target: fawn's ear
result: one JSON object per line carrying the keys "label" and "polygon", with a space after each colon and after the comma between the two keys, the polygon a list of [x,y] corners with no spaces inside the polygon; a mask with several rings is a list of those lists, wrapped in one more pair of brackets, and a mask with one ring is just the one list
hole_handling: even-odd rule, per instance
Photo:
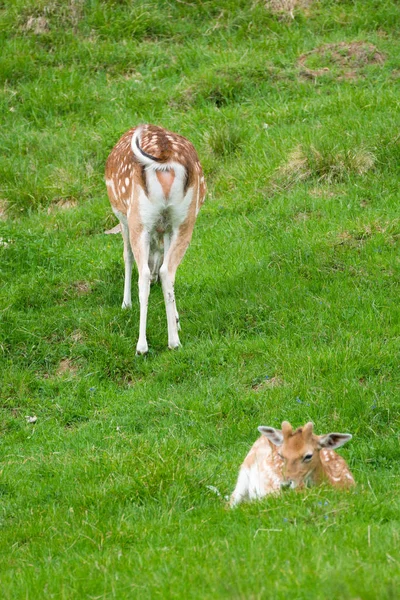
{"label": "fawn's ear", "polygon": [[283,443],[284,439],[282,431],[271,427],[259,426],[258,431],[269,439],[273,444],[277,446],[281,446]]}
{"label": "fawn's ear", "polygon": [[343,445],[351,439],[353,435],[346,433],[347,434],[337,433],[328,433],[330,434],[320,436],[318,442],[318,448],[326,448],[332,450],[338,448]]}
{"label": "fawn's ear", "polygon": [[312,437],[313,431],[313,424],[312,422],[308,422],[308,423],[304,425],[303,430],[303,435],[305,439],[305,440],[310,441]]}

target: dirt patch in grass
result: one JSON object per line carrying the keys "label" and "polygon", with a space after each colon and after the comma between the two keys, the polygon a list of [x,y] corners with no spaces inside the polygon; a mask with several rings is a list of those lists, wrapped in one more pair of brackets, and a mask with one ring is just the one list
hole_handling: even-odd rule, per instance
{"label": "dirt patch in grass", "polygon": [[296,4],[296,0],[265,0],[265,5],[268,11],[277,16],[281,18],[289,18],[294,19],[294,9]]}
{"label": "dirt patch in grass", "polygon": [[78,329],[74,331],[73,331],[70,337],[74,343],[78,343],[82,342],[84,338],[84,334]]}
{"label": "dirt patch in grass", "polygon": [[72,283],[72,288],[79,296],[84,295],[90,293],[91,289],[91,284],[85,281],[77,281]]}
{"label": "dirt patch in grass", "polygon": [[27,9],[29,12],[22,10],[20,25],[21,30],[36,35],[40,35],[48,33],[49,31],[72,26],[75,30],[83,14],[83,0],[71,0],[68,2],[50,2],[42,7],[41,3],[37,3],[37,7],[32,6]]}
{"label": "dirt patch in grass", "polygon": [[256,378],[253,382],[251,386],[254,391],[259,391],[265,389],[271,389],[283,386],[283,381],[279,376],[275,376],[270,378],[266,377]]}
{"label": "dirt patch in grass", "polygon": [[22,29],[27,32],[31,32],[37,35],[47,33],[50,29],[49,23],[47,19],[43,16],[36,17],[30,16],[26,22]]}
{"label": "dirt patch in grass", "polygon": [[340,245],[354,247],[359,247],[364,241],[365,237],[361,237],[357,234],[350,233],[349,231],[343,231],[338,234],[337,239],[337,244]]}
{"label": "dirt patch in grass", "polygon": [[304,222],[310,219],[310,214],[306,212],[299,212],[294,216],[294,220],[297,222]]}
{"label": "dirt patch in grass", "polygon": [[319,198],[332,198],[338,195],[338,194],[333,191],[326,189],[327,188],[314,187],[309,192],[311,196]]}
{"label": "dirt patch in grass", "polygon": [[60,361],[56,374],[58,376],[70,375],[72,376],[76,375],[78,369],[77,367],[70,359],[66,358]]}
{"label": "dirt patch in grass", "polygon": [[92,283],[84,280],[79,280],[74,282],[68,283],[65,287],[64,292],[60,300],[61,303],[67,302],[72,299],[74,299],[90,294],[92,290]]}
{"label": "dirt patch in grass", "polygon": [[300,69],[300,73],[302,77],[312,79],[329,74],[336,76],[338,80],[345,79],[355,79],[362,68],[369,65],[383,65],[386,57],[373,44],[365,42],[358,41],[356,42],[344,42],[328,44],[323,45],[301,55],[298,59],[297,63]]}
{"label": "dirt patch in grass", "polygon": [[376,221],[371,223],[360,226],[357,230],[350,231],[344,230],[337,235],[335,246],[344,246],[352,248],[360,247],[369,239],[377,235],[382,235],[384,243],[391,245],[395,244],[400,240],[399,225],[399,220],[394,220],[381,223]]}
{"label": "dirt patch in grass", "polygon": [[76,198],[72,197],[68,197],[66,198],[59,198],[49,206],[47,211],[49,215],[59,210],[69,210],[76,207],[78,203]]}
{"label": "dirt patch in grass", "polygon": [[278,176],[288,186],[297,182],[315,179],[328,182],[337,181],[342,181],[351,175],[362,175],[372,169],[376,161],[376,158],[373,153],[363,148],[345,149],[339,149],[335,147],[330,148],[326,147],[317,148],[313,145],[305,146],[300,145],[293,150],[289,155],[286,163],[278,169]]}
{"label": "dirt patch in grass", "polygon": [[10,244],[14,243],[14,240],[13,240],[6,238],[0,237],[0,247],[2,247],[6,248],[10,246]]}
{"label": "dirt patch in grass", "polygon": [[276,16],[281,20],[285,20],[294,19],[295,15],[296,9],[308,9],[315,0],[265,0],[265,5],[268,11],[272,14]]}
{"label": "dirt patch in grass", "polygon": [[0,221],[4,221],[7,220],[7,210],[8,204],[6,200],[4,200],[0,199]]}

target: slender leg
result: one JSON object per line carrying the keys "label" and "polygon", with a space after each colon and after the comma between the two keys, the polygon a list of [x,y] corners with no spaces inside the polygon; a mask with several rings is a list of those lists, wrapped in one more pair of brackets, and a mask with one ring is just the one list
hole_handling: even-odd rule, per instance
{"label": "slender leg", "polygon": [[162,284],[165,305],[166,309],[168,332],[168,347],[172,349],[180,347],[180,342],[178,333],[177,324],[175,300],[173,278],[164,262],[160,269],[160,276]]}
{"label": "slender leg", "polygon": [[146,328],[147,318],[148,300],[150,288],[150,280],[151,276],[148,263],[149,257],[150,240],[147,232],[143,231],[138,235],[130,235],[130,241],[134,257],[138,267],[139,278],[138,279],[140,310],[140,314],[139,337],[136,350],[137,354],[145,354],[148,350],[148,346],[146,336]]}
{"label": "slender leg", "polygon": [[[169,233],[165,233],[164,236],[164,260],[167,255],[171,244],[171,236]],[[179,316],[176,305],[176,298],[175,300],[175,317],[177,325],[177,330],[180,331],[181,329],[180,323]]]}
{"label": "slender leg", "polygon": [[176,308],[174,289],[176,271],[181,261],[190,242],[193,226],[189,226],[185,223],[180,229],[173,232],[167,250],[164,255],[164,260],[160,270],[160,274],[166,310],[168,330],[168,347],[172,349],[180,346],[180,342],[178,332],[179,317]]}
{"label": "slender leg", "polygon": [[133,255],[129,238],[129,230],[127,225],[121,222],[121,230],[123,238],[124,244],[124,258],[125,270],[124,291],[122,309],[131,308],[132,304],[131,299],[131,283],[132,271]]}

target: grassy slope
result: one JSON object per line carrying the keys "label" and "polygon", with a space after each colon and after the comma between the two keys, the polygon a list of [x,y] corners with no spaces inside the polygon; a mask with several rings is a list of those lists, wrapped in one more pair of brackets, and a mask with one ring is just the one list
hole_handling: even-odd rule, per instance
{"label": "grassy slope", "polygon": [[[396,1],[315,2],[296,12],[295,21],[280,19],[259,2],[52,2],[17,0],[0,6],[0,104],[3,116],[0,137],[1,210],[7,199],[8,218],[0,222],[0,266],[1,472],[1,595],[5,598],[288,598],[397,598],[399,586],[399,317],[398,117],[399,13]],[[105,158],[120,134],[137,122],[156,122],[188,136],[196,145],[207,174],[210,194],[198,220],[192,244],[177,276],[177,303],[181,315],[183,348],[174,354],[166,350],[166,324],[160,288],[151,289],[148,333],[151,350],[147,358],[134,356],[139,311],[122,312],[122,241],[102,233],[113,224],[102,178]],[[285,417],[296,426],[313,419],[319,432],[352,431],[355,439],[342,450],[360,484],[346,495],[324,488],[229,510],[206,486],[215,484],[224,496],[232,491],[239,464],[256,435],[257,424],[278,425]],[[384,64],[352,61],[344,68],[328,54],[310,56],[306,64],[311,70],[328,66],[330,70],[316,79],[302,76],[297,57],[324,44],[356,41],[373,43],[386,59]],[[25,28],[30,17],[45,17],[47,26],[41,34]],[[67,199],[77,206],[63,211],[56,204]],[[35,426],[26,423],[25,414],[39,417]]]}

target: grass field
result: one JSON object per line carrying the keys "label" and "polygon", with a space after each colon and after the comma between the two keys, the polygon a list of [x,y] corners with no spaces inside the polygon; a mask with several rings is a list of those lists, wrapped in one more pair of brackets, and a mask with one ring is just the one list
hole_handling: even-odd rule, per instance
{"label": "grass field", "polygon": [[[0,277],[0,442],[0,594],[3,599],[273,599],[394,600],[400,597],[399,295],[400,9],[397,0],[299,0],[292,15],[276,0],[101,1],[97,0],[14,0],[0,3]],[[150,295],[147,357],[135,357],[139,311],[136,297],[132,311],[122,311],[123,269],[121,237],[103,235],[116,221],[109,207],[103,176],[106,157],[121,134],[140,121],[158,124],[188,137],[194,143],[204,167],[209,190],[189,249],[177,275],[176,289],[183,347],[175,353],[167,350],[167,328],[161,288],[155,285]],[[324,486],[227,510],[224,496],[232,492],[241,461],[256,438],[258,424],[277,426],[286,418],[296,427],[312,419],[317,432],[350,431],[355,437],[340,453],[346,458],[359,485],[345,494]]]}

